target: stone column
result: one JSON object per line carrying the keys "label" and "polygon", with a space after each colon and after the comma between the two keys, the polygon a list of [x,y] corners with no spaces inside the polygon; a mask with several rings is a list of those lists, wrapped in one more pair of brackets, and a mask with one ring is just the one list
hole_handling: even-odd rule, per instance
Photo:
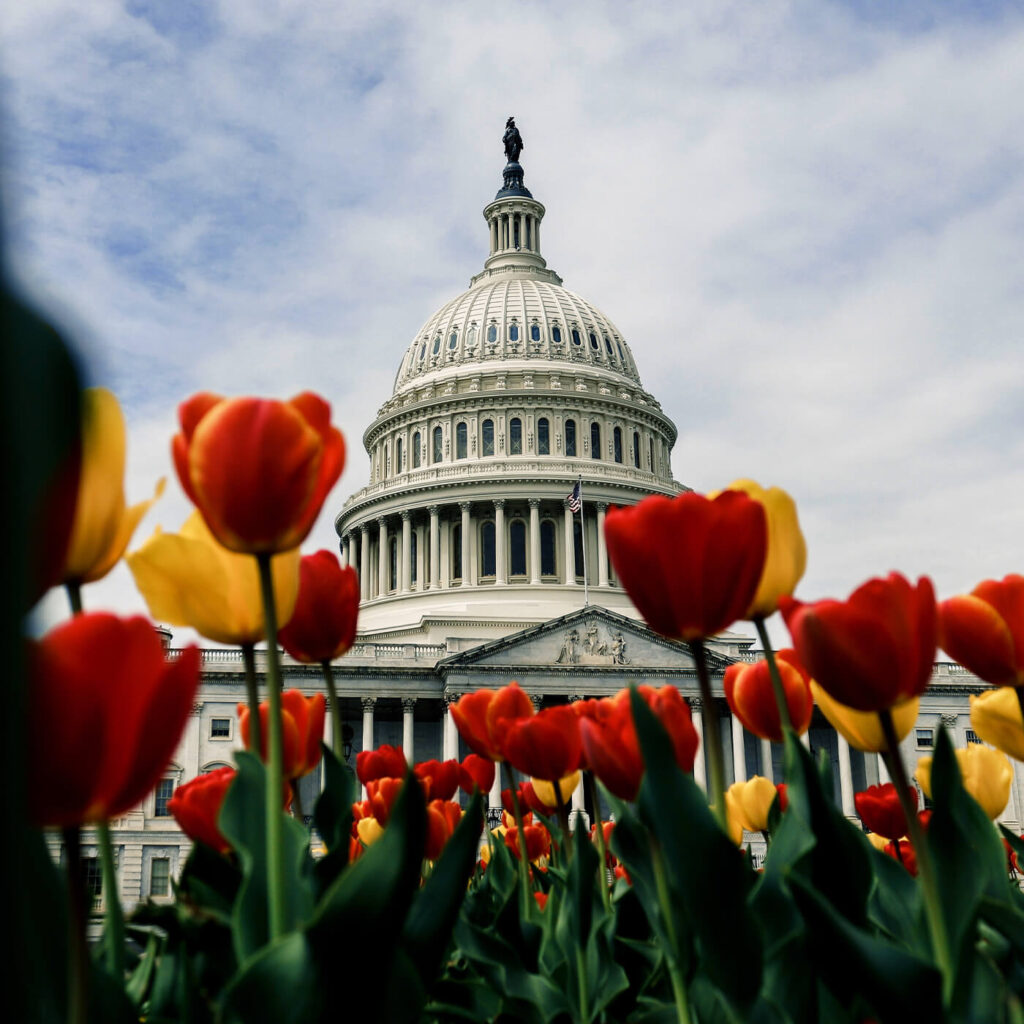
{"label": "stone column", "polygon": [[597,540],[598,562],[598,587],[607,587],[609,583],[608,572],[608,557],[604,531],[605,517],[608,505],[604,503],[597,503]]}
{"label": "stone column", "polygon": [[[374,713],[375,697],[362,697],[361,702],[363,711],[362,732],[362,750],[371,750],[374,746]],[[367,797],[366,787],[362,786],[362,797],[364,801]]]}
{"label": "stone column", "polygon": [[841,735],[837,734],[841,798],[842,811],[848,818],[856,815],[854,800],[854,790],[852,774],[852,768],[849,742]]}
{"label": "stone column", "polygon": [[411,512],[406,510],[401,512],[402,527],[400,584],[402,593],[408,593],[411,589]]}
{"label": "stone column", "polygon": [[569,508],[567,500],[564,504],[564,539],[565,549],[564,572],[564,584],[569,585],[576,585],[574,548],[573,519],[574,515]]}
{"label": "stone column", "polygon": [[[585,810],[585,796],[582,776],[580,782],[571,795],[570,825],[574,830],[577,826],[577,822],[587,830],[590,826],[589,817]],[[569,696],[569,703],[575,703],[584,699],[582,694],[573,694]],[[595,820],[600,820],[600,807],[595,809]]]}
{"label": "stone column", "polygon": [[745,743],[743,726],[739,719],[736,715],[731,715],[733,766],[734,781],[746,781]]}
{"label": "stone column", "polygon": [[442,724],[442,760],[457,759],[459,748],[459,736],[457,728],[450,714],[450,707],[457,702],[462,694],[446,691],[443,698],[443,708],[444,720]]}
{"label": "stone column", "polygon": [[879,779],[879,784],[885,784],[891,781],[889,774],[881,754],[877,754],[878,773]]}
{"label": "stone column", "polygon": [[439,524],[439,506],[433,504],[428,508],[430,519],[429,587],[433,589],[440,589],[440,547]]}
{"label": "stone column", "polygon": [[385,517],[379,517],[378,525],[378,596],[383,597],[388,593],[389,575],[389,553],[387,539],[387,523]]}
{"label": "stone column", "polygon": [[539,510],[540,500],[536,498],[529,498],[530,520],[530,584],[537,584],[541,582],[541,564]]}
{"label": "stone column", "polygon": [[360,595],[362,600],[370,600],[370,582],[369,537],[369,530],[367,524],[360,527],[360,568],[359,572],[360,586]]}
{"label": "stone column", "polygon": [[691,711],[691,716],[699,741],[697,752],[694,763],[694,777],[699,786],[706,791],[707,787],[706,766],[704,746],[704,737],[702,713],[702,698],[697,696],[687,698]]}
{"label": "stone column", "polygon": [[462,579],[463,586],[470,585],[475,585],[476,581],[472,570],[470,541],[471,537],[470,502],[460,502],[461,520],[461,545]]}
{"label": "stone column", "polygon": [[416,702],[416,698],[402,698],[403,718],[403,751],[409,764],[414,763],[414,711]]}
{"label": "stone column", "polygon": [[494,499],[495,517],[495,527],[496,585],[507,585],[506,552],[504,516],[505,499]]}
{"label": "stone column", "polygon": [[761,739],[761,750],[762,772],[763,776],[774,783],[772,748],[771,740]]}

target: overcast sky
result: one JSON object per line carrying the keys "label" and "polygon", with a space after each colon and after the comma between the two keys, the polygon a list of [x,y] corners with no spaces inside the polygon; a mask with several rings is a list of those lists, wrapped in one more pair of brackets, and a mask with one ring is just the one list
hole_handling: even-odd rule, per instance
{"label": "overcast sky", "polygon": [[[742,475],[787,488],[797,500],[810,554],[800,597],[844,597],[867,577],[892,570],[931,575],[942,597],[1024,568],[1024,16],[1011,5],[793,2],[410,4],[315,2],[37,0],[0,6],[3,202],[8,265],[27,293],[68,329],[84,355],[91,380],[118,393],[129,424],[128,500],[141,500],[165,474],[169,491],[141,525],[134,547],[158,524],[176,530],[188,512],[168,456],[178,402],[198,389],[286,397],[310,387],[326,396],[349,443],[349,462],[306,548],[337,547],[331,520],[345,498],[369,480],[361,436],[390,392],[398,363],[421,324],[480,269],[488,247],[481,209],[501,184],[503,122],[514,114],[524,137],[526,184],[546,206],[543,253],[568,286],[607,313],[631,345],[644,383],[680,429],[672,463],[677,480],[704,492]],[[124,566],[85,592],[87,608],[144,609]]]}

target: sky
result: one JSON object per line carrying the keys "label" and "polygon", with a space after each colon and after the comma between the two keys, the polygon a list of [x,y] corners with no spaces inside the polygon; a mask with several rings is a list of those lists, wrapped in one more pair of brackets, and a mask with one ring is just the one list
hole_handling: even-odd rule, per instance
{"label": "sky", "polygon": [[[133,549],[158,525],[174,531],[189,513],[168,455],[179,402],[197,390],[285,397],[310,388],[326,396],[350,447],[347,467],[305,548],[337,548],[332,522],[346,497],[369,481],[362,435],[389,394],[402,356],[422,323],[481,269],[488,242],[481,211],[500,185],[504,119],[514,114],[523,136],[526,184],[547,207],[542,243],[549,266],[613,320],[631,346],[643,381],[680,429],[672,460],[676,480],[704,492],[743,476],[786,488],[796,499],[810,555],[799,597],[844,597],[868,577],[893,570],[932,577],[941,598],[1024,567],[1024,10],[1012,3],[783,2],[414,4],[252,0],[40,1],[0,6],[0,195],[8,269],[25,295],[61,325],[81,353],[89,380],[118,394],[128,423],[127,500],[147,498],[162,475],[168,491],[139,527]],[[145,611],[123,565],[84,592],[86,607]],[[42,603],[40,624],[67,615],[59,592]]]}

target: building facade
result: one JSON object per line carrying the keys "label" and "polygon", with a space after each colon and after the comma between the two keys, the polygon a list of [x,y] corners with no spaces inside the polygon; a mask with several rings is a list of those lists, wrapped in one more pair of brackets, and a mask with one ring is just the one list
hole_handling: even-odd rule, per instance
{"label": "building facade", "polygon": [[[672,478],[670,456],[678,432],[653,395],[644,389],[633,354],[619,329],[593,305],[567,289],[542,256],[540,240],[545,207],[526,189],[516,147],[508,150],[502,188],[484,210],[488,256],[469,288],[431,315],[401,356],[393,390],[362,438],[371,461],[370,482],[347,500],[335,520],[343,560],[359,571],[361,592],[358,642],[334,667],[349,755],[386,743],[402,746],[410,759],[462,757],[466,752],[447,710],[465,692],[518,680],[538,706],[612,694],[631,683],[677,686],[690,703],[697,729],[702,729],[695,664],[688,650],[649,631],[616,580],[604,542],[604,517],[609,506],[633,504],[650,494],[675,495],[686,488]],[[164,778],[142,806],[111,824],[119,868],[119,898],[128,909],[144,899],[167,900],[190,847],[165,808],[174,786],[230,762],[239,743],[236,708],[246,697],[241,652],[212,648],[203,652],[203,686],[182,742]],[[781,750],[746,734],[721,697],[721,677],[731,660],[757,660],[751,637],[728,632],[708,643],[729,782],[758,774],[781,779]],[[903,745],[909,763],[930,750],[933,728],[941,721],[951,729],[957,746],[972,740],[967,697],[985,686],[956,665],[938,664],[916,728]],[[832,761],[837,802],[854,817],[853,793],[885,778],[880,759],[851,749],[817,712],[806,741]],[[323,691],[321,669],[284,660],[284,685],[310,694]],[[1003,820],[1019,832],[1023,794],[1019,772]],[[300,804],[308,816],[320,784],[316,771],[300,786]],[[702,744],[694,775],[703,784],[707,773]],[[89,874],[102,910],[98,869]],[[576,512],[572,493],[578,483],[582,507]],[[591,815],[578,792],[573,807]],[[490,806],[501,806],[497,783]],[[87,834],[83,852],[96,856]]]}

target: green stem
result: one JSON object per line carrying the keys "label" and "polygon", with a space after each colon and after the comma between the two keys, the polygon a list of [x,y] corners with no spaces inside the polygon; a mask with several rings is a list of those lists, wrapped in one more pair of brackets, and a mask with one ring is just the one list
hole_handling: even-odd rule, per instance
{"label": "green stem", "polygon": [[530,904],[532,900],[527,855],[527,849],[523,821],[516,788],[514,775],[511,765],[505,760],[502,764],[502,770],[505,776],[507,787],[510,791],[519,848],[518,868],[520,880],[520,904],[521,916],[524,921],[529,919],[531,912]]}
{"label": "green stem", "polygon": [[86,1024],[88,1013],[88,982],[90,962],[86,933],[86,921],[88,910],[83,867],[81,859],[81,842],[80,831],[77,826],[64,829],[63,835],[67,868],[69,901],[68,916],[69,935],[68,964],[67,1024]]}
{"label": "green stem", "polygon": [[125,969],[125,933],[123,912],[119,898],[117,877],[109,826],[109,822],[105,819],[96,824],[102,865],[103,889],[106,894],[104,940],[108,970],[119,984],[123,984]]}
{"label": "green stem", "polygon": [[268,910],[270,941],[274,942],[284,934],[286,913],[284,864],[282,855],[284,815],[281,808],[284,783],[283,774],[283,740],[281,694],[281,677],[277,644],[277,627],[270,554],[263,552],[256,555],[259,571],[262,595],[267,649],[267,676],[269,747],[266,768],[266,839],[268,886]]}
{"label": "green stem", "polygon": [[241,646],[245,671],[245,678],[248,708],[249,712],[249,740],[248,749],[262,759],[262,728],[259,707],[258,679],[256,674],[254,644],[244,642]]}
{"label": "green stem", "polygon": [[325,659],[321,664],[325,680],[331,710],[332,732],[332,749],[338,762],[343,762],[343,719],[341,707],[338,697],[335,684],[332,665],[329,659]]}
{"label": "green stem", "polygon": [[933,950],[942,975],[944,1004],[949,1006],[955,974],[955,964],[950,947],[943,914],[938,882],[929,846],[917,815],[917,807],[910,797],[910,785],[899,749],[899,744],[890,709],[878,712],[886,746],[883,757],[907,820],[908,837],[917,859],[918,873],[923,889],[926,914]]}
{"label": "green stem", "polygon": [[667,959],[679,1024],[691,1024],[685,982],[679,969],[679,959],[678,938],[676,934],[663,851],[659,842],[652,837],[650,847],[658,898],[666,932],[671,946]]}
{"label": "green stem", "polygon": [[757,615],[752,619],[763,647],[769,670],[769,674],[772,684],[784,741],[785,733],[793,731],[792,723],[784,688],[771,642],[766,628],[763,616]]}
{"label": "green stem", "polygon": [[588,769],[583,772],[584,783],[592,805],[596,822],[596,840],[600,857],[599,876],[599,885],[605,910],[611,911],[611,901],[608,882],[608,870],[607,849],[604,836],[598,792],[592,771]]}
{"label": "green stem", "polygon": [[702,702],[702,712],[704,739],[709,754],[710,770],[710,798],[711,808],[722,829],[728,834],[725,797],[725,778],[723,748],[717,711],[712,694],[707,665],[705,648],[702,640],[693,640],[689,645],[695,659]]}
{"label": "green stem", "polygon": [[588,1001],[588,989],[586,973],[586,959],[585,952],[581,945],[576,943],[575,955],[578,989],[579,1019],[583,1024],[589,1024],[590,1016]]}
{"label": "green stem", "polygon": [[82,613],[83,607],[81,597],[81,587],[79,581],[70,581],[65,584],[66,590],[73,615],[78,615]]}
{"label": "green stem", "polygon": [[561,780],[555,780],[553,784],[556,800],[558,818],[561,831],[561,845],[566,864],[568,864],[572,856],[570,836],[568,811],[561,790]]}

